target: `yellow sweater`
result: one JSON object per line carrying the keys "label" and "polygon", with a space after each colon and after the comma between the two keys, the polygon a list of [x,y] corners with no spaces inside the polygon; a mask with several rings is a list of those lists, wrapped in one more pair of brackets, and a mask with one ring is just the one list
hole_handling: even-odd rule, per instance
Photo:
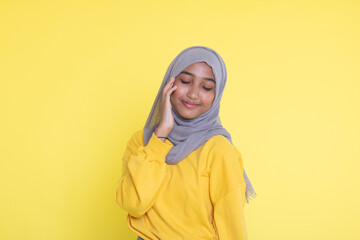
{"label": "yellow sweater", "polygon": [[243,163],[239,152],[224,136],[218,135],[214,136],[199,148],[191,153],[176,165],[165,164],[165,157],[172,147],[172,143],[167,140],[163,142],[153,134],[148,144],[144,147],[143,131],[139,131],[133,135],[129,142],[123,158],[122,176],[119,182],[116,193],[116,199],[119,205],[129,213],[127,221],[129,226],[136,234],[145,239],[178,240],[176,239],[197,240],[217,239],[224,240],[241,240],[246,239],[246,232],[244,218],[244,206],[246,201],[245,192],[245,182],[243,176]]}

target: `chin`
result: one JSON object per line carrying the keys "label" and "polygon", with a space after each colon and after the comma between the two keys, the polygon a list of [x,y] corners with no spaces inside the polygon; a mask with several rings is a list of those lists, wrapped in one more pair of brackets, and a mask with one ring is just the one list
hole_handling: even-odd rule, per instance
{"label": "chin", "polygon": [[180,116],[185,119],[193,119],[197,117],[199,115],[194,114],[184,113],[179,113]]}
{"label": "chin", "polygon": [[194,118],[196,117],[188,116],[180,116],[183,118],[189,120]]}

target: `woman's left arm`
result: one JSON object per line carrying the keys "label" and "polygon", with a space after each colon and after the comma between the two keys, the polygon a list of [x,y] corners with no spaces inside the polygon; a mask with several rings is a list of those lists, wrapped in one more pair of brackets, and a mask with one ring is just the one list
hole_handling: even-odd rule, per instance
{"label": "woman's left arm", "polygon": [[211,165],[210,180],[210,194],[214,209],[214,224],[220,240],[243,240],[247,239],[246,228],[244,216],[244,206],[246,201],[245,190],[246,184],[243,175],[243,165],[241,156],[235,147],[229,143],[227,144],[218,144],[212,155],[213,160]]}
{"label": "woman's left arm", "polygon": [[245,196],[244,194],[245,190],[243,187],[239,187],[226,195],[219,201],[215,204],[214,209],[214,218],[215,224],[220,240],[243,240],[247,239],[246,228],[244,216],[244,206],[245,202],[244,200]]}

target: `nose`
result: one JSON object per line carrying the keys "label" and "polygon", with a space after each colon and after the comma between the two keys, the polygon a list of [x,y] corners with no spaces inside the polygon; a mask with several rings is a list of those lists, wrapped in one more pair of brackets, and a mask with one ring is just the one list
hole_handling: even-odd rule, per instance
{"label": "nose", "polygon": [[196,86],[192,86],[190,87],[189,88],[187,93],[187,97],[191,98],[192,99],[198,99],[199,95],[199,91],[197,87]]}

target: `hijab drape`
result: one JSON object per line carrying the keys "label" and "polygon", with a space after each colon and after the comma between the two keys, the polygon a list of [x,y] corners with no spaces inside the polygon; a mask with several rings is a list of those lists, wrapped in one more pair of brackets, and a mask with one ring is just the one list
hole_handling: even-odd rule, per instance
{"label": "hijab drape", "polygon": [[[217,52],[209,48],[200,46],[194,46],[184,50],[172,61],[167,70],[144,128],[144,142],[146,146],[160,121],[160,104],[162,93],[164,87],[171,77],[175,77],[181,73],[184,69],[193,64],[199,62],[205,62],[211,67],[215,78],[215,97],[209,110],[194,119],[183,119],[172,107],[172,112],[174,116],[174,127],[167,138],[174,144],[172,148],[166,156],[166,163],[171,164],[176,164],[182,160],[193,151],[201,146],[214,135],[224,135],[232,144],[231,136],[222,126],[219,116],[220,102],[227,79],[227,73],[224,61]],[[252,197],[257,196],[244,170],[244,178],[246,182],[246,193],[247,201]]]}

